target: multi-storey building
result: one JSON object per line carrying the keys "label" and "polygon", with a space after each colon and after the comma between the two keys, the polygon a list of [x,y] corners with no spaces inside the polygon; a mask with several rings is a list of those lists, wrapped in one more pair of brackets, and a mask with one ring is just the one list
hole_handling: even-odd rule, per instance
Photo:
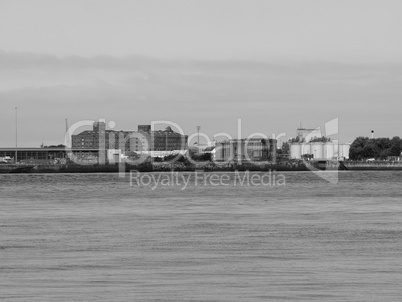
{"label": "multi-storey building", "polygon": [[151,147],[152,151],[165,151],[182,150],[187,148],[188,139],[188,135],[182,135],[174,131],[168,126],[165,130],[153,131],[151,133]]}
{"label": "multi-storey building", "polygon": [[138,125],[138,131],[122,131],[106,130],[106,123],[102,122],[95,122],[93,125],[93,130],[87,130],[75,135],[72,135],[72,148],[77,149],[97,149],[102,150],[115,149],[119,149],[124,152],[129,151],[165,151],[182,150],[187,149],[188,137],[187,135],[183,135],[174,131],[169,126],[165,130],[151,131],[151,125]]}
{"label": "multi-storey building", "polygon": [[188,135],[183,135],[179,133],[172,130],[169,125],[165,130],[151,131],[151,125],[139,125],[137,134],[141,135],[145,138],[148,145],[148,149],[144,151],[166,151],[183,150],[187,149],[188,139]]}
{"label": "multi-storey building", "polygon": [[216,143],[214,160],[219,161],[264,161],[262,160],[276,161],[277,139],[259,139],[253,138],[255,139],[232,139],[221,142]]}
{"label": "multi-storey building", "polygon": [[106,123],[102,122],[95,122],[93,125],[93,130],[87,130],[75,135],[72,135],[72,148],[77,149],[77,148],[88,149],[114,149],[129,150],[129,143],[127,137],[135,131],[122,131],[106,130]]}

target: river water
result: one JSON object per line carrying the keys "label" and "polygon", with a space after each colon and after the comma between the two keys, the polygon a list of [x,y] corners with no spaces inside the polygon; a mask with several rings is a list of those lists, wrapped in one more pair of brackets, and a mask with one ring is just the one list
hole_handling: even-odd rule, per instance
{"label": "river water", "polygon": [[337,173],[338,183],[331,183],[310,172],[292,172],[268,174],[250,172],[246,180],[235,173],[219,173],[215,176],[191,173],[139,174],[122,176],[117,174],[46,174],[0,175],[0,298],[9,301],[89,301],[93,300],[120,301],[400,301],[402,296],[402,171],[374,172],[345,171]]}

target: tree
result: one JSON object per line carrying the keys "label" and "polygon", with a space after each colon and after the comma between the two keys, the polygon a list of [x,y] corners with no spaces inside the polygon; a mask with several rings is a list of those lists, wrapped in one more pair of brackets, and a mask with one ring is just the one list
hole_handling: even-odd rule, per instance
{"label": "tree", "polygon": [[381,150],[385,150],[391,147],[391,143],[389,138],[378,138],[374,140],[374,142],[377,148]]}
{"label": "tree", "polygon": [[364,157],[363,154],[363,149],[369,140],[369,138],[367,137],[357,137],[353,142],[350,147],[349,156],[350,159],[355,160],[361,159]]}
{"label": "tree", "polygon": [[389,155],[390,157],[390,149],[384,149],[386,150],[382,150],[379,155],[379,157],[382,159],[386,159]]}
{"label": "tree", "polygon": [[312,142],[321,142],[325,143],[327,142],[331,142],[331,138],[329,137],[321,136],[323,137],[315,137],[309,141]]}
{"label": "tree", "polygon": [[379,158],[380,156],[381,149],[376,141],[372,139],[370,139],[363,148],[362,155],[366,158]]}
{"label": "tree", "polygon": [[286,142],[283,142],[281,149],[281,153],[284,154],[290,154],[290,144]]}
{"label": "tree", "polygon": [[402,151],[402,142],[400,138],[396,136],[392,138],[390,144],[391,142],[391,146],[389,149],[389,156],[400,156]]}

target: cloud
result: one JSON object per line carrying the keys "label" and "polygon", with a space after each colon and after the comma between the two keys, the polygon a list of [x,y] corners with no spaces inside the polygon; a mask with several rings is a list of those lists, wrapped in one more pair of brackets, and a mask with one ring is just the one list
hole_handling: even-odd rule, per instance
{"label": "cloud", "polygon": [[2,143],[6,147],[13,144],[13,135],[9,125],[13,125],[13,108],[18,105],[21,116],[21,140],[37,145],[44,141],[60,143],[65,117],[72,122],[82,119],[95,119],[101,117],[115,120],[121,129],[135,129],[137,124],[147,123],[155,119],[169,119],[181,124],[189,131],[193,131],[194,125],[203,125],[203,129],[212,133],[235,130],[237,117],[244,118],[245,134],[256,131],[288,132],[293,134],[300,121],[313,127],[335,117],[340,117],[340,124],[353,125],[357,118],[363,125],[348,129],[348,138],[360,134],[376,115],[383,114],[383,122],[396,119],[396,111],[388,108],[398,108],[402,91],[402,65],[357,65],[318,61],[303,61],[287,59],[275,59],[263,62],[247,61],[216,61],[162,60],[141,56],[113,57],[108,56],[84,57],[73,56],[63,57],[41,54],[9,52],[0,51],[0,98],[2,106],[2,120],[0,124]]}

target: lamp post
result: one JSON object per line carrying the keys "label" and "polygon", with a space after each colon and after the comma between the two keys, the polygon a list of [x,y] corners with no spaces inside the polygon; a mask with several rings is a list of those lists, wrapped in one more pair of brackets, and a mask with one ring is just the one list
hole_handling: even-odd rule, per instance
{"label": "lamp post", "polygon": [[18,142],[18,116],[17,112],[18,108],[16,106],[15,109],[15,163],[17,163],[17,158]]}

